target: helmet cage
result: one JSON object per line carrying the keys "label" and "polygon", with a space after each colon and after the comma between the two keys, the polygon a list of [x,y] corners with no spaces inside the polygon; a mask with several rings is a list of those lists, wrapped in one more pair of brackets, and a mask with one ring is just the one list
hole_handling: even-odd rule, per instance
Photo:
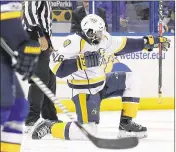
{"label": "helmet cage", "polygon": [[102,39],[103,31],[95,31],[92,29],[88,29],[88,30],[85,34],[88,38],[89,39],[93,42],[96,41],[100,41]]}
{"label": "helmet cage", "polygon": [[87,38],[92,42],[96,41],[97,42],[99,43],[101,41],[103,34],[103,33],[105,30],[105,25],[104,20],[100,17],[94,14],[90,14],[88,15],[82,20],[81,25],[82,30]]}

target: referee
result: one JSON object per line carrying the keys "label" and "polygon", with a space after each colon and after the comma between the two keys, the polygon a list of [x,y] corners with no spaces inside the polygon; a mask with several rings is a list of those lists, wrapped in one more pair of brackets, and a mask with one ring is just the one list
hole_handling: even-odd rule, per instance
{"label": "referee", "polygon": [[[51,34],[52,18],[52,12],[51,3],[48,1],[25,1],[24,4],[24,10],[23,21],[24,27],[29,34],[30,38],[34,40],[37,40],[40,44],[42,52],[40,56],[39,55],[39,60],[37,66],[35,70],[35,75],[39,77],[55,95],[56,91],[56,77],[51,71],[49,67],[49,59],[52,49],[52,44],[50,38]],[[32,127],[35,123],[40,117],[40,113],[44,119],[46,119],[58,121],[57,115],[56,114],[56,110],[53,103],[47,98],[44,94],[33,82],[29,82],[30,84],[28,95],[28,99],[30,104],[30,111],[25,123],[26,127],[26,132],[30,131]]]}

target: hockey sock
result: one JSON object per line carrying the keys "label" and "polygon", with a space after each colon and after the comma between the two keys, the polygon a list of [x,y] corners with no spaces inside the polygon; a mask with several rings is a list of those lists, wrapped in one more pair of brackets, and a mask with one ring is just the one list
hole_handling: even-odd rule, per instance
{"label": "hockey sock", "polygon": [[122,115],[125,116],[131,117],[134,118],[136,117],[138,111],[139,99],[140,98],[125,97],[122,98],[123,104],[122,102],[123,106],[123,111]]}
{"label": "hockey sock", "polygon": [[71,123],[72,122],[65,123],[67,122],[61,122],[53,124],[53,126],[51,128],[51,132],[53,136],[53,137],[62,139],[66,139],[69,140],[69,131]]}
{"label": "hockey sock", "polygon": [[[87,138],[74,123],[70,122],[64,123],[66,122],[60,122],[62,123],[57,123],[53,124],[53,126],[51,128],[51,132],[53,136],[53,137],[62,139],[71,140],[88,140]],[[94,135],[96,136],[96,135],[98,131],[96,123],[92,122],[91,123],[83,124],[82,124],[86,130],[90,132]]]}

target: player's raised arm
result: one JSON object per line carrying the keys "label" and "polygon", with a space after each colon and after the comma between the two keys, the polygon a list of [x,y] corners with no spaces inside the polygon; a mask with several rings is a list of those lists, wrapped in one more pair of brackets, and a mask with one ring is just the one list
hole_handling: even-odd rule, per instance
{"label": "player's raised arm", "polygon": [[[116,46],[118,45],[118,46],[114,53],[115,53],[116,56],[125,54],[130,53],[131,53],[144,50],[149,51],[153,51],[153,48],[158,48],[160,42],[163,46],[163,50],[166,51],[170,46],[170,41],[165,37],[155,37],[151,35],[147,35],[149,36],[144,36],[143,38],[139,38],[137,39],[124,37],[120,38],[111,38],[113,39],[112,42],[113,43],[116,43]],[[117,40],[114,40],[115,39]]]}

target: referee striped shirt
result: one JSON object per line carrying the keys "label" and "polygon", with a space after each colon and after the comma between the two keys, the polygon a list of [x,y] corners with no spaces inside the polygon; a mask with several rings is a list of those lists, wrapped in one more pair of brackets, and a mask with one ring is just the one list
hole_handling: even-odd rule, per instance
{"label": "referee striped shirt", "polygon": [[24,4],[24,8],[23,6],[24,12],[23,20],[24,28],[28,31],[37,31],[39,37],[45,36],[47,34],[49,36],[51,36],[52,31],[51,33],[52,19],[52,11],[51,2],[47,1],[25,1]]}

